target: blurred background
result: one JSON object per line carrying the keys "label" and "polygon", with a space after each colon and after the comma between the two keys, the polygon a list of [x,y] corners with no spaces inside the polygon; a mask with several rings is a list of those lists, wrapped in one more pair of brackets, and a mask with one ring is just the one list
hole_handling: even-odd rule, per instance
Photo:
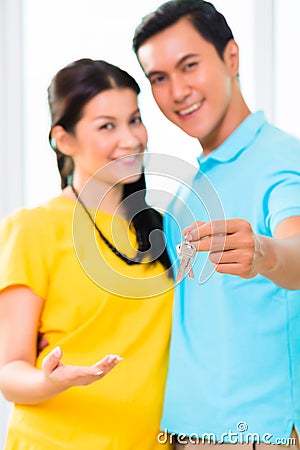
{"label": "blurred background", "polygon": [[[149,134],[149,151],[177,156],[192,163],[199,152],[199,142],[186,136],[164,118],[152,100],[149,86],[138,64],[131,47],[134,30],[143,16],[161,4],[161,0],[72,0],[0,0],[0,219],[21,206],[32,207],[58,194],[60,185],[55,156],[48,144],[49,120],[47,104],[47,88],[53,75],[66,64],[74,60],[85,57],[107,60],[122,67],[133,75],[141,85],[140,106],[143,119]],[[224,14],[239,45],[241,54],[240,76],[242,91],[252,111],[263,109],[271,122],[300,138],[299,114],[297,108],[300,102],[300,68],[297,30],[300,13],[300,0],[212,0],[217,9]],[[2,449],[11,406],[0,395],[0,449]]]}

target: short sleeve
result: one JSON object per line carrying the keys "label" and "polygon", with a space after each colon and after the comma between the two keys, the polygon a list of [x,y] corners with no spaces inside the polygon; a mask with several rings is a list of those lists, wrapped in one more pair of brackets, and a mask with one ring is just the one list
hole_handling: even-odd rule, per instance
{"label": "short sleeve", "polygon": [[24,285],[29,287],[38,295],[42,298],[46,298],[47,292],[49,273],[49,258],[47,248],[50,244],[47,232],[49,229],[41,217],[37,208],[32,210],[24,209],[20,210],[0,222],[0,290],[13,285]]}
{"label": "short sleeve", "polygon": [[273,235],[278,224],[282,221],[293,216],[300,216],[300,172],[294,171],[286,171],[280,174],[280,179],[278,179],[276,183],[269,192],[268,201],[268,205],[267,226]]}

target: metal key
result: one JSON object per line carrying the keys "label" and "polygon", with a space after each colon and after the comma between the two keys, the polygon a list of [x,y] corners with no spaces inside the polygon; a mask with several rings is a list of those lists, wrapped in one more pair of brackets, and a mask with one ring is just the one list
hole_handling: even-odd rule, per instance
{"label": "metal key", "polygon": [[185,240],[184,241],[183,243],[176,246],[177,253],[181,261],[180,262],[180,266],[177,274],[176,281],[177,282],[181,282],[184,276],[185,272],[187,272],[189,279],[193,279],[194,275],[191,262],[192,258],[194,258],[196,251],[195,247],[189,242]]}

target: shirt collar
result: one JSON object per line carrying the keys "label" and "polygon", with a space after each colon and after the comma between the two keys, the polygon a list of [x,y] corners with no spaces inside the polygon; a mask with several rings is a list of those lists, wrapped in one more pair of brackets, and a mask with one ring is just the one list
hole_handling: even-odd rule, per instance
{"label": "shirt collar", "polygon": [[265,114],[261,111],[250,114],[238,127],[219,147],[206,156],[202,152],[197,159],[202,170],[206,165],[210,165],[216,162],[224,163],[236,158],[248,147],[253,139],[254,139],[266,122]]}

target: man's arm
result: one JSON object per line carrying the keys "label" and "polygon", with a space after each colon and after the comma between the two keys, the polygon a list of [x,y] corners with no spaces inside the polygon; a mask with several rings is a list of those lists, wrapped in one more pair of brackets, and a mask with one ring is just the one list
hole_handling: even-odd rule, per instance
{"label": "man's arm", "polygon": [[265,270],[263,262],[264,260],[263,254],[261,260],[261,268],[259,268],[259,256],[257,262],[257,267],[262,275],[271,280],[281,287],[288,289],[300,289],[300,217],[298,216],[286,219],[279,224],[274,232],[275,238],[269,238],[261,236],[257,237],[261,245],[263,253],[272,260],[273,266],[272,270]]}
{"label": "man's arm", "polygon": [[260,235],[255,235],[249,222],[242,219],[231,219],[224,221],[196,222],[182,232],[192,244],[196,247],[197,251],[209,251],[209,258],[215,266],[215,270],[220,273],[236,275],[245,278],[254,278],[258,273],[271,280],[280,287],[293,290],[300,289],[300,216],[296,216],[284,220],[278,225],[272,238]]}

